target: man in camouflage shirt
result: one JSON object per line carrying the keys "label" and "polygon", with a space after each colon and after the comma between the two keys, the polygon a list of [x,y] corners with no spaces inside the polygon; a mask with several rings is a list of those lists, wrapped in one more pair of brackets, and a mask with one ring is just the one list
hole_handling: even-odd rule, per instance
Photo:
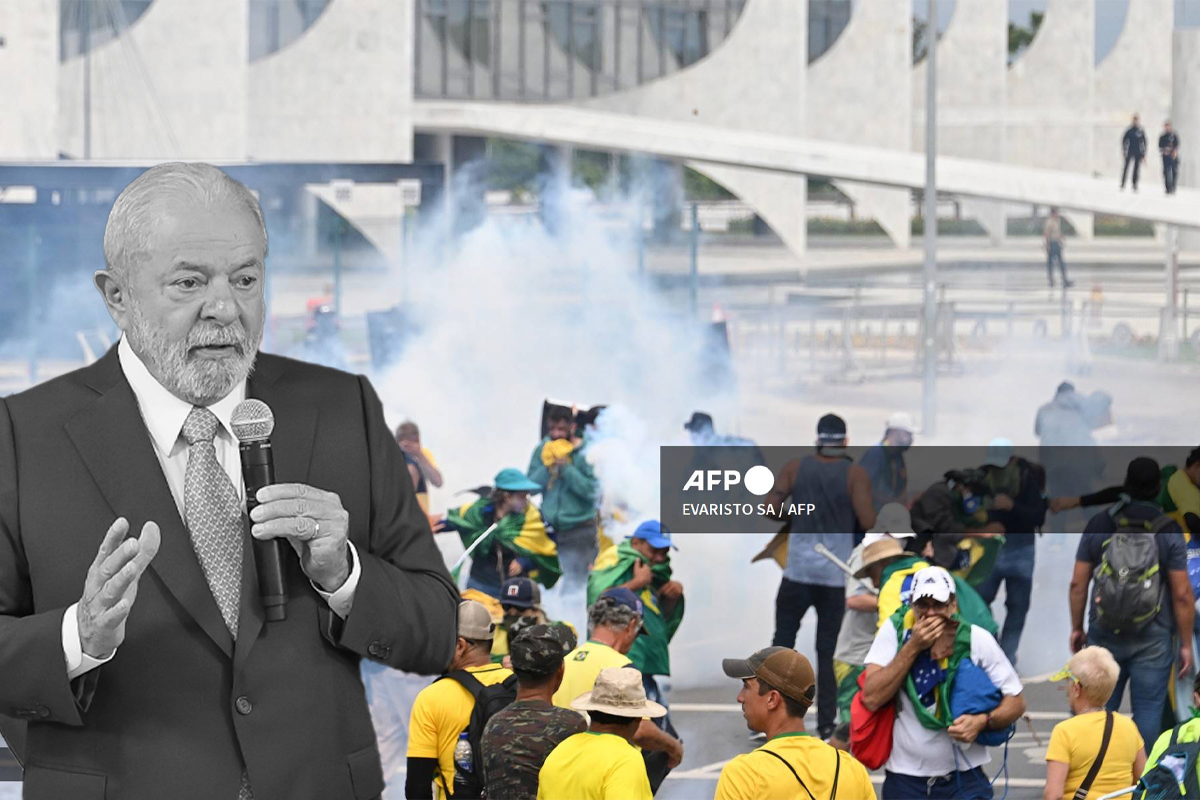
{"label": "man in camouflage shirt", "polygon": [[552,705],[551,698],[562,682],[564,672],[563,657],[576,647],[575,636],[566,625],[556,624],[524,627],[509,643],[512,668],[518,679],[518,693],[515,702],[493,716],[486,726],[481,743],[487,797],[491,800],[532,800],[537,797],[539,772],[546,758],[557,745],[572,735],[585,731],[587,727],[580,713]]}

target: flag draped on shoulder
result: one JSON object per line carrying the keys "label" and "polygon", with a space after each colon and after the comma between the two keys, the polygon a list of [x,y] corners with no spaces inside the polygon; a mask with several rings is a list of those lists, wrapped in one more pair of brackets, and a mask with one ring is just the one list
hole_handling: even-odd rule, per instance
{"label": "flag draped on shoulder", "polygon": [[[446,524],[458,532],[464,547],[470,547],[485,533],[518,556],[531,560],[535,566],[526,576],[550,589],[562,575],[555,541],[550,537],[538,508],[530,502],[523,513],[508,514],[496,523],[495,528],[488,533],[494,521],[494,503],[486,497],[447,511]],[[482,542],[477,547],[488,548],[490,543]]]}
{"label": "flag draped on shoulder", "polygon": [[[672,571],[669,561],[651,567],[651,583],[638,594],[644,609],[643,619],[648,635],[637,637],[628,655],[638,669],[645,675],[670,675],[669,644],[683,619],[685,602],[682,597],[665,617],[661,611],[657,591],[672,578]],[[587,597],[589,607],[607,589],[622,585],[632,579],[634,565],[639,561],[650,563],[626,540],[599,553],[588,579]]]}

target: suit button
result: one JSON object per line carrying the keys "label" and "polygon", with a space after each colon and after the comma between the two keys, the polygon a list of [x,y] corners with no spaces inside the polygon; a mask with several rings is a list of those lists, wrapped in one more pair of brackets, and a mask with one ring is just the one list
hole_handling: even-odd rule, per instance
{"label": "suit button", "polygon": [[368,653],[373,657],[379,659],[386,659],[390,653],[390,647],[379,642],[372,642],[368,648]]}
{"label": "suit button", "polygon": [[248,715],[253,711],[253,706],[249,698],[242,696],[235,701],[235,707],[238,712],[243,715]]}
{"label": "suit button", "polygon": [[50,713],[50,710],[44,706],[40,705],[35,709],[35,714],[37,718],[42,719],[49,717]]}

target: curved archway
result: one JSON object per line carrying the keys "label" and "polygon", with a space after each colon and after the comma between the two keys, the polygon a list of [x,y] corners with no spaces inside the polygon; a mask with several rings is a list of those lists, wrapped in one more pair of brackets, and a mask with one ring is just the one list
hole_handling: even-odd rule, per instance
{"label": "curved archway", "polygon": [[1040,30],[1049,0],[1008,0],[1009,9],[1008,20],[1008,64],[1010,68],[1027,51]]}
{"label": "curved archway", "polygon": [[60,42],[59,59],[63,62],[97,49],[129,28],[147,11],[154,0],[110,0],[106,3],[93,0],[60,0],[59,11]]}
{"label": "curved archway", "polygon": [[249,13],[248,36],[249,58],[251,62],[275,53],[292,43],[307,31],[325,11],[332,0],[249,0]]}
{"label": "curved archway", "polygon": [[[912,0],[913,8],[913,30],[912,59],[914,65],[922,63],[926,57],[929,40],[928,33],[928,0]],[[937,35],[939,41],[952,23],[958,0],[939,0],[937,12]]]}
{"label": "curved archway", "polygon": [[1113,49],[1122,35],[1130,17],[1131,0],[1109,0],[1109,2],[1097,3],[1095,7],[1095,59],[1097,64],[1101,63]]}
{"label": "curved archway", "polygon": [[830,50],[849,23],[853,10],[853,0],[809,0],[808,21],[808,61],[810,65]]}

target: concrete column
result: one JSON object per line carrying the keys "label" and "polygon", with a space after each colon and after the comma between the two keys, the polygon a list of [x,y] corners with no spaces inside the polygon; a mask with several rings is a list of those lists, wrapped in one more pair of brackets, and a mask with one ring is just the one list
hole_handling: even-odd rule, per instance
{"label": "concrete column", "polygon": [[[750,0],[729,37],[711,55],[688,68],[630,90],[579,103],[586,107],[667,120],[695,122],[742,130],[801,136],[806,134],[807,38],[808,0]],[[806,248],[806,214],[807,186],[806,177],[724,166],[691,164],[753,207],[795,254],[802,255]],[[624,60],[627,40],[621,40]]]}
{"label": "concrete column", "polygon": [[[1006,102],[1007,60],[1007,0],[960,0],[938,45],[938,155],[1004,162],[1004,114]],[[964,197],[962,203],[963,215],[977,220],[996,244],[1002,243],[1006,234],[1006,218],[1003,203]],[[912,82],[913,104],[913,149],[923,153],[925,141],[925,95],[926,68],[923,60],[913,68]]]}
{"label": "concrete column", "polygon": [[59,154],[56,133],[58,100],[59,0],[27,0],[19,3],[0,3],[0,34],[4,41],[0,49],[0,75],[4,76],[4,113],[0,115],[0,160],[55,160]]}
{"label": "concrete column", "polygon": [[[1172,119],[1175,130],[1179,132],[1181,142],[1179,172],[1179,183],[1181,187],[1195,188],[1200,187],[1200,29],[1184,28],[1175,31],[1173,41],[1173,68]],[[1200,231],[1195,228],[1185,228],[1179,232],[1179,249],[1186,252],[1200,252]]]}
{"label": "concrete column", "polygon": [[281,50],[249,64],[249,157],[262,160],[311,160],[316,152],[323,161],[408,162],[412,160],[412,117],[414,58],[414,0],[335,0],[304,34]]}
{"label": "concrete column", "polygon": [[[91,56],[91,157],[99,159],[197,159],[217,161],[242,161],[247,156],[247,104],[248,0],[155,0],[138,20],[116,38],[96,47]],[[83,79],[84,58],[74,57],[59,68],[58,150],[78,156],[84,153]],[[26,2],[14,4],[24,13]]]}

